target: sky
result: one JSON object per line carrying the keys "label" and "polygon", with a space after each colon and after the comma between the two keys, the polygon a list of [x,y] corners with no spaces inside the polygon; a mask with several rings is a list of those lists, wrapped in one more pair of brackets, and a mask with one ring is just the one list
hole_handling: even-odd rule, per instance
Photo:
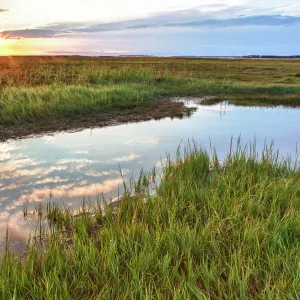
{"label": "sky", "polygon": [[0,55],[45,55],[58,54],[81,55],[149,55],[172,56],[225,56],[258,55],[300,55],[300,0],[222,0],[218,1],[200,0],[153,0],[149,1],[131,0],[53,0],[49,1],[41,0],[0,0]]}

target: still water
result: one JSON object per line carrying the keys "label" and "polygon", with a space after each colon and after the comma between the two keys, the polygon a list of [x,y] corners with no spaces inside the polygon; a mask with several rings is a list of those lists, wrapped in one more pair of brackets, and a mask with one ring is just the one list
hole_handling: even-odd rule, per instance
{"label": "still water", "polygon": [[12,250],[20,248],[27,240],[32,229],[29,223],[23,220],[23,206],[26,202],[32,208],[41,202],[46,202],[51,195],[51,201],[56,201],[72,208],[80,206],[84,197],[94,200],[102,193],[108,198],[117,196],[118,190],[122,193],[122,179],[120,175],[120,168],[127,179],[133,176],[137,177],[141,169],[150,170],[155,166],[159,168],[167,153],[175,154],[179,144],[193,139],[202,147],[209,148],[211,142],[215,146],[220,160],[228,153],[231,137],[235,141],[240,135],[243,143],[256,140],[258,150],[263,147],[265,141],[270,142],[274,140],[276,149],[280,150],[281,155],[295,155],[297,144],[300,140],[300,110],[280,107],[274,108],[238,107],[224,103],[211,106],[188,105],[197,106],[198,110],[189,118],[183,119],[167,119],[130,124],[71,133],[59,133],[55,135],[17,141],[10,141],[0,144],[0,245],[3,248],[6,228],[9,228]]}

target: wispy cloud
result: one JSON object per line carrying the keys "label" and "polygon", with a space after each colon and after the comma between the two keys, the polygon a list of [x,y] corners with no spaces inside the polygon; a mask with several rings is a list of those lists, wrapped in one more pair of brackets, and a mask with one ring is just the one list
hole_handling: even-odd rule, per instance
{"label": "wispy cloud", "polygon": [[11,39],[20,38],[45,38],[54,37],[54,36],[59,34],[59,31],[50,30],[38,29],[23,29],[19,30],[3,31],[4,32],[0,33],[3,37],[8,38],[13,38]]}
{"label": "wispy cloud", "polygon": [[287,26],[294,25],[300,22],[300,17],[286,16],[278,16],[280,15],[272,16],[261,15],[259,16],[241,17],[229,19],[220,20],[216,19],[209,19],[201,21],[196,20],[183,23],[179,23],[173,22],[175,23],[166,24],[166,26],[171,27],[171,26],[176,27],[176,26],[181,27],[208,27],[219,28],[230,27],[253,26]]}
{"label": "wispy cloud", "polygon": [[120,178],[116,179],[112,179],[106,180],[101,183],[84,185],[85,186],[64,185],[55,187],[55,188],[50,190],[49,188],[35,189],[29,194],[21,196],[18,201],[14,201],[19,205],[27,201],[30,202],[34,202],[49,198],[51,192],[52,197],[62,198],[67,197],[71,198],[73,197],[92,196],[101,195],[101,193],[105,193],[113,190],[118,188],[124,181]]}
{"label": "wispy cloud", "polygon": [[5,19],[6,14],[4,13],[6,13],[10,10],[4,9],[0,9],[0,18],[1,20]]}
{"label": "wispy cloud", "polygon": [[95,33],[102,32],[133,30],[155,28],[187,28],[210,29],[218,29],[226,27],[264,26],[292,26],[300,23],[300,15],[281,15],[280,12],[290,11],[290,7],[281,7],[275,6],[270,9],[270,14],[266,14],[264,10],[260,9],[243,6],[210,5],[198,9],[191,9],[161,13],[144,18],[124,21],[94,24],[72,23],[62,23],[48,24],[35,28],[31,28],[7,31],[3,31],[2,35],[8,38],[41,38],[58,36],[62,35]]}
{"label": "wispy cloud", "polygon": [[119,162],[126,162],[134,160],[140,157],[140,155],[133,153],[131,154],[126,156],[114,158],[113,160]]}
{"label": "wispy cloud", "polygon": [[12,178],[16,178],[25,176],[29,177],[32,176],[40,176],[37,178],[48,175],[55,171],[62,171],[67,170],[68,167],[66,166],[53,166],[53,167],[46,168],[48,167],[41,168],[29,169],[23,169],[11,171],[6,171],[1,174],[1,178],[3,179]]}

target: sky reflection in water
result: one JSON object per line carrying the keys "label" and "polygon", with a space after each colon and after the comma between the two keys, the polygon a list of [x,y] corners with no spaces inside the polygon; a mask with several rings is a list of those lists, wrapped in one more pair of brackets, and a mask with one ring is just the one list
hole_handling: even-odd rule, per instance
{"label": "sky reflection in water", "polygon": [[241,135],[243,144],[256,139],[258,149],[263,147],[265,141],[270,142],[274,140],[276,149],[280,149],[282,155],[295,154],[297,143],[300,137],[299,123],[300,117],[300,110],[283,108],[260,108],[238,107],[223,104],[211,106],[199,106],[198,110],[190,119],[166,119],[99,129],[89,130],[73,133],[60,133],[53,136],[45,136],[41,138],[12,141],[0,144],[0,246],[3,242],[7,223],[11,234],[12,249],[20,247],[20,243],[26,242],[30,231],[30,226],[23,219],[23,205],[28,202],[31,208],[42,201],[49,199],[51,193],[52,201],[62,202],[67,206],[74,208],[82,203],[83,196],[95,200],[98,195],[103,193],[108,197],[115,197],[118,193],[118,188],[122,193],[122,179],[120,175],[120,168],[125,178],[138,175],[142,165],[145,170],[151,170],[154,165],[160,166],[161,159],[166,158],[166,153],[175,154],[177,148],[181,141],[185,142],[192,139],[205,148],[209,148],[210,142],[216,147],[220,160],[228,153],[231,137],[235,140]]}

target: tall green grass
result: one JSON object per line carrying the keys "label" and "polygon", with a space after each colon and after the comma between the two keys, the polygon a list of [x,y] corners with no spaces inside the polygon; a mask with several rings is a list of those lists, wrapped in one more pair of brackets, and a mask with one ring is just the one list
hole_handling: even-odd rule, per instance
{"label": "tall green grass", "polygon": [[98,113],[116,112],[125,109],[150,105],[153,100],[158,90],[154,88],[155,87],[137,84],[117,84],[98,87],[70,86],[57,86],[33,88],[11,88],[4,90],[0,96],[0,124],[4,125],[8,125],[20,123],[43,121],[54,118],[61,119],[68,117],[90,115]]}
{"label": "tall green grass", "polygon": [[68,117],[84,116],[94,114],[102,114],[108,112],[116,114],[122,110],[138,107],[147,107],[157,100],[170,97],[184,97],[188,96],[201,97],[209,95],[219,96],[221,100],[229,98],[236,104],[244,104],[281,105],[297,106],[300,102],[300,86],[262,86],[237,84],[227,80],[220,81],[214,80],[203,80],[178,77],[168,73],[156,74],[151,71],[121,70],[104,71],[89,76],[88,83],[81,85],[72,85],[60,84],[32,87],[6,87],[0,91],[0,125],[24,124],[30,122],[43,122],[48,120],[59,119],[63,120]]}
{"label": "tall green grass", "polygon": [[[8,253],[1,263],[0,274],[0,294],[2,299],[128,299],[296,299],[299,295],[300,267],[300,169],[289,160],[280,160],[278,154],[268,147],[260,154],[253,146],[243,149],[239,146],[235,151],[231,151],[221,165],[215,155],[209,156],[207,152],[196,147],[188,146],[183,155],[178,154],[175,161],[168,160],[163,169],[163,175],[159,183],[155,181],[156,173],[141,176],[135,187],[135,196],[130,196],[130,190],[126,193],[117,210],[111,205],[104,206],[105,216],[100,203],[83,207],[80,215],[75,217],[73,211],[54,205],[48,205],[47,212],[52,233],[45,247],[32,246],[25,260],[16,259]],[[157,186],[155,196],[149,194],[149,187]]]}
{"label": "tall green grass", "polygon": [[[164,97],[209,96],[219,96],[221,101],[225,98],[230,98],[232,102],[242,105],[280,105],[299,106],[300,100],[300,88],[298,84],[291,85],[281,84],[268,80],[259,80],[257,72],[252,74],[253,81],[249,80],[245,81],[237,80],[228,73],[223,61],[207,61],[179,60],[178,63],[157,60],[140,62],[133,60],[102,60],[92,63],[87,59],[80,61],[51,60],[42,59],[40,63],[34,61],[18,59],[8,60],[8,66],[0,71],[0,125],[10,125],[43,122],[49,120],[85,116],[93,113],[101,114],[106,112],[117,113],[123,109],[146,106]],[[202,76],[201,67],[206,73],[211,72],[211,76]],[[223,73],[214,73],[221,65]],[[246,61],[246,65],[253,62]],[[242,76],[251,76],[247,73]],[[13,67],[9,66],[13,62]]]}

